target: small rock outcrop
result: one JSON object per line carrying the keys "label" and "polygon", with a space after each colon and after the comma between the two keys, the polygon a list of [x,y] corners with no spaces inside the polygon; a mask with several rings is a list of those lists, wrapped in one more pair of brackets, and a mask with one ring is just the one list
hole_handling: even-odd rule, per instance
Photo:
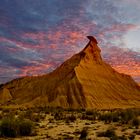
{"label": "small rock outcrop", "polygon": [[1,99],[0,103],[3,103],[1,104],[6,103],[7,103],[7,102],[12,100],[12,97],[9,90],[7,88],[3,88],[3,89],[0,94],[0,101]]}

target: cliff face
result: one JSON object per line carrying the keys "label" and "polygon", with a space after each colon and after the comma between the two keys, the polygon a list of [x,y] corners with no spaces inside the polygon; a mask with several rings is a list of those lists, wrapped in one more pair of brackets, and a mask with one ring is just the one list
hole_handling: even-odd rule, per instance
{"label": "cliff face", "polygon": [[27,106],[25,105],[31,106],[35,105],[42,106],[60,106],[66,108],[104,108],[108,109],[113,108],[123,108],[136,107],[140,107],[140,88],[130,76],[116,72],[111,66],[105,63],[102,59],[100,54],[101,50],[98,46],[98,42],[94,37],[88,36],[89,40],[90,40],[86,47],[83,50],[66,61],[60,66],[55,70],[49,74],[41,76],[35,77],[27,77],[14,80],[4,85],[0,89],[0,104],[9,104]]}

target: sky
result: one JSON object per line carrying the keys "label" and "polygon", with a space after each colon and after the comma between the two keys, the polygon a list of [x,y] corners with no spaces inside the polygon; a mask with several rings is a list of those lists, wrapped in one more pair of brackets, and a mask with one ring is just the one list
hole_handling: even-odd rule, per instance
{"label": "sky", "polygon": [[88,41],[86,37],[88,35],[92,35],[96,37],[102,50],[102,55],[105,61],[112,65],[113,68],[122,73],[129,74],[138,82],[140,82],[140,13],[139,15],[140,8],[140,4],[139,0],[0,0],[0,83],[4,83],[16,78],[24,76],[38,75],[47,73],[53,70],[63,62],[70,57],[84,48]]}

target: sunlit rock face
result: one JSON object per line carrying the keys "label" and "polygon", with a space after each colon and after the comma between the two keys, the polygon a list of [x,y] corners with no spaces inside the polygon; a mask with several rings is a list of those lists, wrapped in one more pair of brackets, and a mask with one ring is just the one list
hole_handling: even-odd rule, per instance
{"label": "sunlit rock face", "polygon": [[[52,106],[54,107],[59,106],[65,108],[82,108],[91,109],[95,108],[102,109],[125,108],[136,107],[140,107],[140,88],[130,76],[123,74],[121,74],[114,70],[111,66],[107,64],[103,61],[100,53],[101,51],[95,38],[91,36],[88,36],[89,42],[83,50],[77,54],[76,54],[66,61],[55,70],[48,74],[40,76],[34,77],[26,77],[14,80],[0,87],[0,102],[3,106],[3,104],[7,104],[21,106]],[[4,94],[8,94],[5,97]]]}

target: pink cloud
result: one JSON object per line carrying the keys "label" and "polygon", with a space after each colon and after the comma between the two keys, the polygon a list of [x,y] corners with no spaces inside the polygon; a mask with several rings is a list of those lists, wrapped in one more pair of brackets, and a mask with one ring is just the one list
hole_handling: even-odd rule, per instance
{"label": "pink cloud", "polygon": [[114,69],[116,69],[118,72],[127,74],[132,76],[133,77],[140,77],[140,58],[138,57],[139,53],[131,51],[132,50],[126,49],[115,47],[111,47],[113,48],[104,48],[103,51],[109,54],[109,57],[105,57],[106,61],[112,65]]}

